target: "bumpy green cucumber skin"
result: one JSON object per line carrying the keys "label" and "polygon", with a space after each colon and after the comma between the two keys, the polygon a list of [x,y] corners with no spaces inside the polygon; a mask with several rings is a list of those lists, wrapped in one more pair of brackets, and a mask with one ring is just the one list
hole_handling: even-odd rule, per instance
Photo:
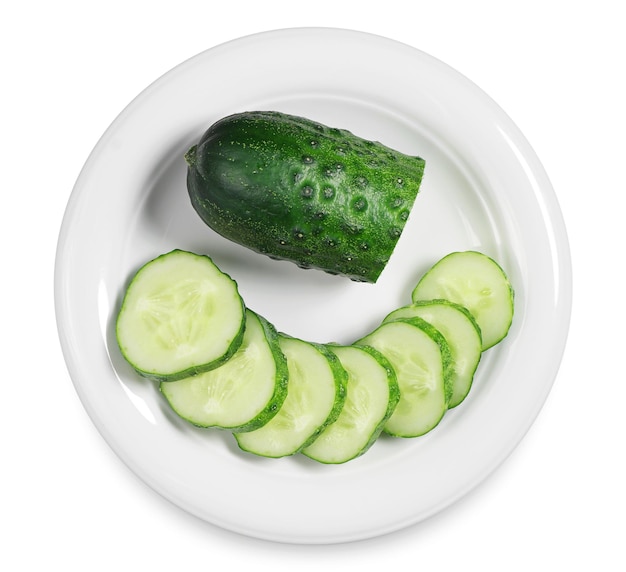
{"label": "bumpy green cucumber skin", "polygon": [[255,111],[235,114],[221,119],[210,127],[197,144],[190,148],[185,157],[188,164],[187,186],[192,205],[205,223],[219,234],[235,242],[276,259],[289,260],[304,268],[314,268],[346,276],[355,281],[375,282],[386,265],[405,226],[421,184],[425,163],[422,158],[403,154],[379,143],[362,139],[346,130],[331,128],[305,118],[272,111]]}

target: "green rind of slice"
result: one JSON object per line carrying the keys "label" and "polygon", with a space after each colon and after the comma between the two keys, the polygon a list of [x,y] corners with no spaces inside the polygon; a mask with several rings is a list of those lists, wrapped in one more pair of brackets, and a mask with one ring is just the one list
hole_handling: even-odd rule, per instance
{"label": "green rind of slice", "polygon": [[385,317],[383,323],[398,319],[418,316],[434,326],[444,337],[448,343],[452,358],[453,382],[453,389],[448,408],[456,407],[463,401],[470,391],[475,373],[482,355],[482,341],[480,329],[474,318],[466,308],[448,300],[434,300],[430,301],[419,301],[395,310]]}
{"label": "green rind of slice", "polygon": [[150,261],[140,268],[131,281],[125,293],[116,322],[116,338],[123,357],[140,375],[158,381],[174,381],[216,368],[228,360],[237,350],[243,339],[245,324],[245,307],[236,282],[218,268],[209,257],[180,250],[173,250]]}
{"label": "green rind of slice", "polygon": [[387,420],[393,412],[400,397],[400,393],[394,370],[386,358],[379,352],[373,348],[365,346],[337,346],[332,344],[327,347],[337,355],[348,374],[346,400],[342,410],[335,422],[327,426],[312,444],[302,450],[303,454],[316,461],[327,464],[338,464],[347,462],[364,454],[375,443]]}
{"label": "green rind of slice", "polygon": [[288,387],[288,371],[286,359],[280,348],[277,332],[267,320],[248,309],[246,313],[246,326],[243,342],[231,359],[218,368],[182,380],[160,383],[160,390],[174,411],[185,420],[199,427],[217,427],[234,431],[250,431],[261,427],[271,420],[280,409],[287,395]]}

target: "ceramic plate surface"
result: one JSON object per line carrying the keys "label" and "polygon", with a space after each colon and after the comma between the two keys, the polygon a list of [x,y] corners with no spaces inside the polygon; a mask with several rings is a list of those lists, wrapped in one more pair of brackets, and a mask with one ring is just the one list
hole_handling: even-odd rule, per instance
{"label": "ceramic plate surface", "polygon": [[[502,110],[475,85],[443,63],[407,45],[361,32],[315,28],[282,30],[250,36],[215,47],[179,65],[143,91],[114,121],[88,158],[70,198],[59,237],[55,281],[55,301],[62,348],[73,383],[94,424],[121,459],[148,485],[183,509],[221,527],[263,539],[297,543],[333,543],[367,538],[394,531],[429,517],[463,496],[491,473],[516,447],[540,411],[558,370],[566,338],[571,306],[571,269],[566,232],[550,182],[528,142]],[[152,382],[136,377],[118,353],[113,326],[125,286],[141,264],[176,247],[210,255],[220,268],[237,280],[247,305],[273,322],[278,330],[312,341],[349,343],[367,334],[390,311],[410,301],[411,290],[423,272],[444,255],[457,250],[477,249],[495,258],[507,272],[516,291],[514,323],[506,341],[484,353],[470,396],[426,436],[411,440],[381,437],[366,455],[340,466],[322,466],[300,455],[272,461],[241,452],[229,432],[196,429],[175,418]],[[274,261],[226,241],[207,228],[192,209],[186,192],[184,153],[214,121],[232,112],[269,109],[302,115],[426,159],[425,179],[408,223],[389,264],[376,285],[361,284],[313,270],[301,270],[291,263]]]}

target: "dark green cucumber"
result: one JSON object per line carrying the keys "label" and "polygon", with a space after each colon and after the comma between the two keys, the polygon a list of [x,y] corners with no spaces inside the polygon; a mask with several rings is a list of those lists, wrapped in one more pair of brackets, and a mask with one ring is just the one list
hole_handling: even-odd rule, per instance
{"label": "dark green cucumber", "polygon": [[422,180],[425,163],[422,158],[401,153],[378,142],[361,139],[345,129],[331,128],[305,118],[269,111],[239,113],[226,117],[213,124],[185,156],[188,166],[187,185],[192,205],[205,223],[225,238],[274,258],[292,261],[304,268],[315,268],[346,276],[355,281],[376,282],[393,252],[411,211]]}

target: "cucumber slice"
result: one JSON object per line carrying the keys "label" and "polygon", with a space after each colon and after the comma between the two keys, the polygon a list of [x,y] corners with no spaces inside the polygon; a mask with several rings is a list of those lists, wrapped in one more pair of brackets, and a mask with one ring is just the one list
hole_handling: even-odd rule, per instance
{"label": "cucumber slice", "polygon": [[506,336],[512,323],[514,308],[514,291],[503,269],[491,258],[479,252],[474,251],[452,252],[440,260],[421,278],[412,293],[413,302],[422,300],[445,299],[458,303],[468,309],[479,325],[482,335],[482,351],[491,348]]}
{"label": "cucumber slice", "polygon": [[262,456],[276,458],[295,454],[311,444],[325,427],[337,419],[345,401],[347,374],[336,356],[324,346],[285,336],[281,334],[279,338],[280,347],[287,358],[289,374],[288,395],[278,413],[264,426],[254,431],[234,434],[238,444],[242,450]]}
{"label": "cucumber slice", "polygon": [[158,381],[173,381],[218,367],[233,355],[242,342],[245,323],[244,304],[239,294],[237,283],[217,267],[209,257],[180,250],[173,250],[146,263],[135,275],[126,291],[116,323],[116,336],[122,355],[139,374]]}
{"label": "cucumber slice", "polygon": [[218,427],[237,431],[252,430],[264,425],[277,413],[286,398],[288,386],[288,371],[286,359],[279,347],[278,335],[273,326],[262,317],[247,308],[245,332],[242,343],[237,352],[219,368],[181,380],[161,383],[160,389],[172,408],[178,415],[196,426],[205,427]]}
{"label": "cucumber slice", "polygon": [[395,370],[400,391],[400,399],[393,413],[385,424],[384,431],[391,435],[401,437],[417,437],[430,431],[439,423],[447,410],[452,391],[452,359],[448,345],[442,334],[424,320],[418,317],[400,319],[380,325],[376,330],[360,340],[357,344],[373,346],[387,358]]}
{"label": "cucumber slice", "polygon": [[448,343],[452,359],[453,393],[447,408],[457,407],[465,398],[471,389],[474,376],[482,354],[482,339],[480,329],[470,312],[465,308],[448,300],[434,300],[432,301],[419,301],[414,304],[400,308],[390,313],[383,321],[384,323],[398,319],[417,316],[425,320],[439,330]]}
{"label": "cucumber slice", "polygon": [[328,345],[329,349],[337,355],[348,374],[346,400],[343,409],[335,422],[327,426],[314,442],[302,451],[304,455],[322,463],[333,464],[344,463],[365,453],[374,443],[383,429],[385,423],[396,407],[400,394],[395,372],[386,358],[375,349],[365,346],[340,346]]}

